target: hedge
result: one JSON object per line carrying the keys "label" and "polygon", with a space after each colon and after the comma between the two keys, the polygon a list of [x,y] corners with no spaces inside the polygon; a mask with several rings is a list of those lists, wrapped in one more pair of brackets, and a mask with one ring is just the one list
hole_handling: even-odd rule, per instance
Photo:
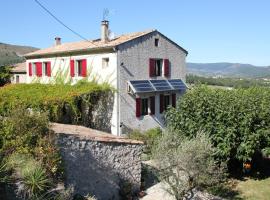
{"label": "hedge", "polygon": [[82,113],[81,106],[82,102],[94,105],[97,100],[103,95],[113,90],[106,84],[100,85],[94,82],[81,82],[75,85],[53,84],[10,84],[1,88],[0,89],[0,116],[3,115],[13,108],[20,104],[22,104],[29,108],[42,111],[46,111],[49,113],[49,117],[51,121],[60,122],[63,120],[62,117],[67,112],[71,112],[72,118],[72,123],[75,123],[81,120],[80,118]]}
{"label": "hedge", "polygon": [[166,122],[169,128],[175,131],[190,137],[192,137],[196,135],[198,131],[203,131],[210,134],[213,144],[218,149],[216,154],[218,158],[228,161],[234,159],[243,162],[251,160],[255,154],[270,146],[270,88],[263,88],[257,87],[246,89],[235,89],[231,90],[219,89],[215,89],[204,86],[199,86],[187,92],[178,102],[176,109],[172,108],[166,113]]}

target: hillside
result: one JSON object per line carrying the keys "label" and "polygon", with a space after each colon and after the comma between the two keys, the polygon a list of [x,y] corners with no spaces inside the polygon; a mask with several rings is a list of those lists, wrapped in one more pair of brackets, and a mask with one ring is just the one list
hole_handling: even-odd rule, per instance
{"label": "hillside", "polygon": [[0,43],[0,66],[13,64],[21,62],[25,61],[24,60],[24,58],[22,56],[27,53],[32,52],[36,50],[37,50],[37,48],[25,46],[12,45],[3,43]]}
{"label": "hillside", "polygon": [[203,76],[213,76],[234,77],[253,78],[270,77],[270,66],[266,67],[256,66],[248,64],[232,63],[187,63],[187,67],[188,73]]}

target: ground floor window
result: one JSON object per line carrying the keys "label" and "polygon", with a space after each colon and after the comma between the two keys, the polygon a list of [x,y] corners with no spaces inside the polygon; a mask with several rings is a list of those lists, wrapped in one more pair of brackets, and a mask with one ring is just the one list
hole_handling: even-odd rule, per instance
{"label": "ground floor window", "polygon": [[148,115],[148,98],[144,98],[142,99],[141,100],[141,106],[142,104],[141,109],[141,114],[144,115]]}
{"label": "ground floor window", "polygon": [[170,105],[170,96],[168,95],[164,95],[164,110],[166,111],[167,110],[169,105]]}

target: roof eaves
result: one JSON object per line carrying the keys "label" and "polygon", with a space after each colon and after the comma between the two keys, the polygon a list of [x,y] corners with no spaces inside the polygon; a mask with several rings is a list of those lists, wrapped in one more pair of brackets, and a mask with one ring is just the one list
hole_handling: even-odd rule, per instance
{"label": "roof eaves", "polygon": [[100,50],[100,51],[104,50],[104,51],[108,50],[109,51],[115,51],[115,45],[113,46],[100,47],[94,48],[80,49],[68,51],[51,52],[45,53],[40,53],[34,54],[34,52],[30,54],[25,54],[24,57],[28,59],[34,58],[45,57],[55,56],[64,55],[79,54],[87,52],[91,52],[96,53],[95,52]]}
{"label": "roof eaves", "polygon": [[160,32],[156,30],[157,32],[168,40],[175,45],[180,49],[185,52],[186,55],[188,55],[188,51],[179,45],[177,43],[173,41],[169,38]]}

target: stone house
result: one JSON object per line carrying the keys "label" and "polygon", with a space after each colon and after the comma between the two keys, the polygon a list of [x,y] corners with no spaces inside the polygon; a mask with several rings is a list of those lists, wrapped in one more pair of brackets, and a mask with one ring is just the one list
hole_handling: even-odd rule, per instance
{"label": "stone house", "polygon": [[132,129],[146,130],[158,126],[163,127],[164,123],[164,112],[169,105],[176,106],[176,102],[186,89],[185,81],[186,71],[186,64],[185,60],[188,52],[180,46],[168,38],[157,30],[152,30],[127,34],[112,38],[109,35],[109,21],[102,21],[101,26],[101,38],[95,40],[83,41],[68,43],[61,43],[61,38],[55,38],[55,45],[51,47],[33,52],[25,55],[27,73],[26,82],[55,83],[58,81],[68,82],[74,84],[82,79],[95,80],[101,83],[106,82],[116,89],[112,106],[112,110],[111,125],[111,133],[115,135],[121,135]]}

